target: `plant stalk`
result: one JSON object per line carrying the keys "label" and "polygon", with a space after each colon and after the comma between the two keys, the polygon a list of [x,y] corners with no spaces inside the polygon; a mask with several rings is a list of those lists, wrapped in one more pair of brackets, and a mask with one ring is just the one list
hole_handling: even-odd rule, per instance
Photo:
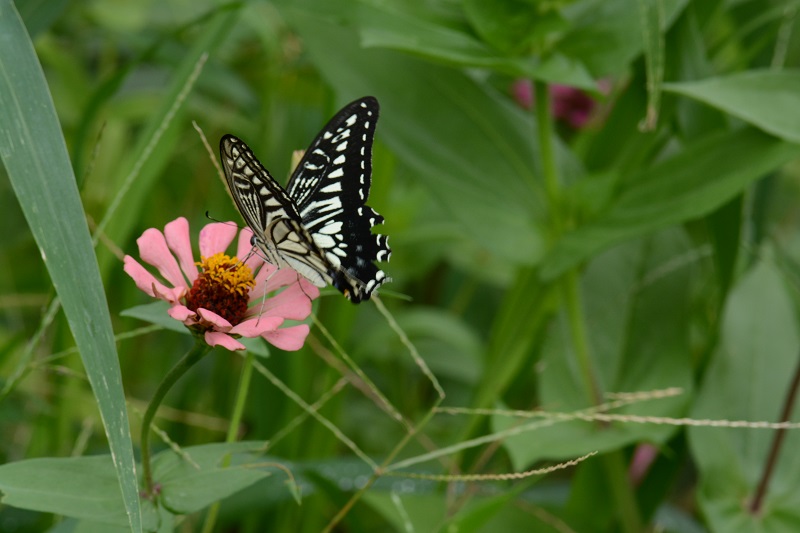
{"label": "plant stalk", "polygon": [[[768,456],[765,467],[753,498],[750,503],[749,510],[751,514],[758,514],[761,510],[766,495],[770,480],[778,459],[786,433],[786,427],[776,430]],[[783,406],[780,422],[788,422],[791,416],[800,384],[800,357],[797,366]]]}
{"label": "plant stalk", "polygon": [[152,474],[149,438],[151,426],[156,413],[164,398],[173,385],[197,362],[210,352],[211,348],[202,339],[198,339],[195,344],[173,367],[163,379],[150,402],[143,418],[140,441],[144,483],[144,496],[149,499],[155,499],[156,494]]}

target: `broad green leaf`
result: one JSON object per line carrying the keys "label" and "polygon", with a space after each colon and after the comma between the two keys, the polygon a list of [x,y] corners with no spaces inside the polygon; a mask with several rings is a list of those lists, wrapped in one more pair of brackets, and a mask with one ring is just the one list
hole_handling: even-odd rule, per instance
{"label": "broad green leaf", "polygon": [[118,489],[119,485],[111,457],[107,455],[86,457],[64,458],[41,458],[25,460],[0,465],[0,487],[5,505],[119,526],[129,526],[129,520]]}
{"label": "broad green leaf", "polygon": [[[691,281],[697,274],[691,262],[693,255],[687,239],[681,230],[670,230],[648,238],[617,247],[603,254],[590,263],[584,275],[581,286],[584,314],[593,369],[602,392],[633,392],[679,387],[684,390],[682,396],[637,403],[614,412],[659,416],[680,417],[691,396],[692,388],[689,335]],[[614,423],[606,426],[598,423],[574,421],[560,423],[507,439],[505,444],[517,469],[523,469],[544,458],[557,459],[573,458],[594,451],[604,451],[637,441],[663,442],[675,431],[673,426]],[[570,329],[562,316],[546,337],[541,371],[538,376],[540,392],[539,403],[549,409],[565,412],[593,407],[594,401],[587,392],[574,352]],[[510,427],[515,420],[497,416],[493,419],[499,430]]]}
{"label": "broad green leaf", "polygon": [[130,527],[135,531],[142,530],[134,463],[125,400],[109,311],[84,213],[59,123],[48,87],[32,44],[11,0],[0,0],[0,154],[11,183],[60,299],[98,404],[115,463],[118,479],[108,493],[118,498],[120,488]]}
{"label": "broad green leaf", "polygon": [[[130,526],[119,492],[114,468],[110,455],[88,457],[31,459],[0,465],[0,490],[3,494],[3,503],[10,506],[61,515],[91,522],[122,526]],[[264,448],[264,442],[238,442],[187,447],[182,450],[192,463],[169,450],[158,453],[153,460],[154,479],[161,487],[162,504],[173,513],[185,514],[199,510],[216,501],[229,496],[270,475],[267,460],[255,453]],[[159,516],[151,504],[143,504],[145,529],[154,530],[169,517]],[[223,457],[232,453],[231,467],[221,467]]]}
{"label": "broad green leaf", "polygon": [[509,56],[495,50],[478,39],[463,25],[445,24],[429,14],[415,10],[405,2],[395,1],[362,6],[359,12],[359,31],[362,46],[388,48],[406,52],[431,60],[456,66],[486,68],[519,77],[530,78],[592,90],[596,89],[596,83],[580,63],[557,52],[536,56]]}
{"label": "broad green leaf", "polygon": [[[167,314],[169,307],[169,303],[162,301],[157,301],[151,303],[133,307],[121,312],[120,315],[139,319],[154,324],[158,325],[168,330],[182,334],[191,335],[191,331],[179,321],[174,319]],[[269,357],[269,351],[263,339],[259,338],[240,338],[239,341],[246,346],[248,350],[262,357]]]}
{"label": "broad green leaf", "polygon": [[[220,443],[190,447],[183,450],[194,464],[170,450],[159,453],[153,460],[153,480],[161,485],[161,500],[166,508],[178,514],[188,514],[204,508],[214,502],[229,496],[270,475],[269,470],[264,468],[263,458],[250,453],[263,449],[264,442],[241,442],[237,443]],[[228,454],[234,454],[229,467],[222,467],[223,460]]]}
{"label": "broad green leaf", "polygon": [[[797,367],[800,338],[796,308],[791,299],[789,285],[766,254],[734,288],[730,295],[724,312],[719,346],[707,371],[691,416],[696,419],[767,421],[777,421]],[[800,474],[800,458],[795,452],[800,445],[800,432],[788,430],[769,485],[762,513],[754,517],[746,511],[766,464],[770,447],[775,434],[774,430],[692,427],[689,431],[690,444],[700,475],[699,502],[712,530],[719,531],[792,531],[800,528],[800,491],[796,482]],[[796,402],[792,419],[796,420],[800,402]]]}
{"label": "broad green leaf", "polygon": [[758,128],[790,142],[800,143],[800,70],[756,70],[735,73],[722,77],[711,78],[695,82],[668,83],[663,86],[665,90],[686,96],[698,100],[743,120]]}
{"label": "broad green leaf", "polygon": [[564,236],[545,259],[542,268],[542,277],[551,278],[613,244],[662,228],[698,218],[713,211],[741,192],[752,182],[775,170],[791,159],[800,156],[800,147],[779,140],[751,128],[738,131],[712,135],[700,140],[673,157],[657,163],[653,167],[640,170],[624,180],[629,185],[610,206],[593,220]]}

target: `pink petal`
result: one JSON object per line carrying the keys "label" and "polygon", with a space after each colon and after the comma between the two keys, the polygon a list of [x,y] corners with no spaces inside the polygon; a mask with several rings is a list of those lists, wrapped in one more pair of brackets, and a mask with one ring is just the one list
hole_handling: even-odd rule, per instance
{"label": "pink petal", "polygon": [[532,107],[533,97],[533,90],[532,83],[528,80],[517,80],[512,85],[512,92],[514,100],[524,109],[529,109]]}
{"label": "pink petal", "polygon": [[631,460],[628,475],[630,480],[633,485],[639,485],[646,476],[658,456],[659,452],[657,447],[648,443],[642,443],[637,446]]}
{"label": "pink petal", "polygon": [[310,315],[312,308],[311,304],[313,299],[317,297],[319,293],[317,288],[309,284],[316,292],[316,294],[305,294],[300,284],[294,283],[279,293],[272,297],[267,298],[263,303],[263,310],[261,304],[257,302],[248,309],[248,315],[253,314],[260,314],[261,317],[268,316],[277,316],[293,320],[303,320]]}
{"label": "pink petal", "polygon": [[215,330],[219,331],[228,332],[232,327],[229,321],[228,321],[219,315],[202,307],[197,309],[197,312],[203,320],[213,326]]}
{"label": "pink petal", "polygon": [[124,258],[124,270],[134,281],[137,287],[144,292],[152,297],[157,297],[155,289],[162,294],[167,294],[171,293],[171,289],[166,287],[161,283],[139,263],[132,256],[126,255]]}
{"label": "pink petal", "polygon": [[188,325],[196,324],[196,313],[192,311],[185,306],[179,304],[171,307],[167,312],[169,316]]}
{"label": "pink petal", "polygon": [[225,252],[235,236],[237,231],[237,226],[232,222],[224,223],[212,223],[205,226],[201,231],[199,237],[199,244],[201,257],[207,258],[219,252]]}
{"label": "pink petal", "polygon": [[164,235],[159,231],[153,228],[149,228],[136,240],[139,247],[140,257],[147,263],[157,268],[162,277],[173,285],[173,287],[189,287],[179,267],[177,262],[167,246]]}
{"label": "pink petal", "polygon": [[180,265],[183,272],[189,281],[189,285],[193,284],[198,275],[198,270],[193,257],[189,232],[189,224],[185,217],[180,217],[165,226],[164,234],[169,248],[178,259]]}
{"label": "pink petal", "polygon": [[204,335],[206,343],[210,346],[221,346],[231,351],[242,350],[246,350],[245,346],[235,339],[227,334],[215,331],[207,331]]}
{"label": "pink petal", "polygon": [[242,321],[231,329],[230,333],[239,335],[250,338],[260,336],[266,332],[275,330],[284,322],[283,318],[275,316],[269,317],[263,316]]}
{"label": "pink petal", "polygon": [[261,336],[278,348],[288,351],[294,351],[298,350],[302,347],[309,332],[309,326],[305,324],[284,328],[280,328],[273,331],[266,332]]}
{"label": "pink petal", "polygon": [[183,297],[187,291],[185,287],[175,288],[169,288],[162,285],[161,286],[153,285],[153,292],[155,293],[155,297],[166,301],[173,305],[179,302]]}

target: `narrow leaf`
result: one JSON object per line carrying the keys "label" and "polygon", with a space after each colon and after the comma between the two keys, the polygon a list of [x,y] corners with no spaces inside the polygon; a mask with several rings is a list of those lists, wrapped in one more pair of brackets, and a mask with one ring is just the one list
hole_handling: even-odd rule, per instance
{"label": "narrow leaf", "polygon": [[121,376],[107,303],[83,210],[58,119],[46,81],[31,41],[11,0],[0,0],[0,156],[58,294],[97,401],[113,457],[130,526],[135,531],[142,531],[133,453]]}
{"label": "narrow leaf", "polygon": [[670,83],[664,85],[665,90],[690,97],[714,107],[750,123],[756,127],[791,142],[800,143],[800,70],[762,70],[741,72],[722,77],[711,78],[696,82]]}

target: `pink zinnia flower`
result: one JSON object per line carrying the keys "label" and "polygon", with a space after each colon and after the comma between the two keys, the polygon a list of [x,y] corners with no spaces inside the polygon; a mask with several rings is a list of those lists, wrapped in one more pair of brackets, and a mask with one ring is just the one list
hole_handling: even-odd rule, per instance
{"label": "pink zinnia flower", "polygon": [[[209,346],[219,345],[230,350],[246,349],[235,337],[262,337],[278,348],[293,351],[301,348],[309,332],[307,324],[281,327],[285,320],[303,320],[311,314],[311,301],[320,295],[318,289],[290,268],[278,270],[255,254],[250,254],[252,232],[247,228],[240,231],[237,246],[237,256],[229,257],[224,253],[236,235],[237,229],[234,223],[210,223],[199,234],[200,262],[195,263],[190,240],[188,221],[182,217],[167,224],[163,233],[155,228],[147,229],[137,241],[141,260],[156,268],[166,284],[160,281],[131,256],[124,256],[124,269],[140,289],[151,296],[167,301],[171,306],[167,314],[198,333],[202,333]],[[264,300],[263,296],[281,288],[282,291]],[[236,257],[247,257],[243,262]]]}

